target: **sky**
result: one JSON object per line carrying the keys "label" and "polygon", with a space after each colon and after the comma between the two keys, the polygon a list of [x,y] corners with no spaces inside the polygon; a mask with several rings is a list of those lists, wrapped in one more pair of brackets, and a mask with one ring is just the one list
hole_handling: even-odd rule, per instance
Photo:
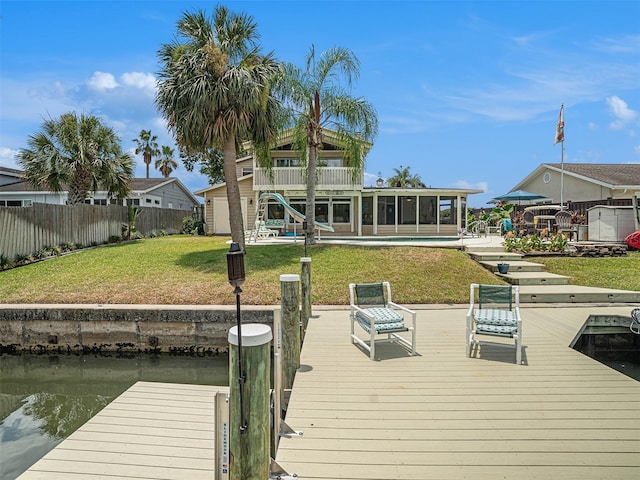
{"label": "sky", "polygon": [[[349,93],[367,99],[376,109],[380,130],[365,163],[365,185],[374,185],[379,175],[387,179],[406,166],[429,187],[482,189],[485,193],[470,196],[469,207],[482,208],[494,197],[508,192],[543,163],[640,163],[640,1],[618,1],[304,1],[176,1],[162,0],[58,1],[2,0],[0,7],[0,167],[19,168],[14,157],[46,120],[70,111],[95,115],[119,134],[124,149],[133,153],[140,130],[151,130],[160,145],[176,146],[154,102],[159,64],[157,53],[161,46],[174,40],[177,22],[186,11],[202,10],[211,15],[218,4],[252,17],[257,24],[262,51],[302,67],[312,45],[317,53],[338,46],[350,49],[360,61],[360,75]],[[180,167],[174,173],[192,192],[207,187],[207,177]],[[560,144],[554,145],[556,123],[563,103],[565,127],[564,155]],[[140,156],[136,156],[136,177],[145,177],[145,165]],[[155,169],[150,176],[162,176]]]}

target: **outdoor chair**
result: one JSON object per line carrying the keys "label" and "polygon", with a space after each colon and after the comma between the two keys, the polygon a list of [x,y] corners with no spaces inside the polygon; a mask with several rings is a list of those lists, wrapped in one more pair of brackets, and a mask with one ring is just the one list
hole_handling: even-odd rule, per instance
{"label": "outdoor chair", "polygon": [[261,222],[259,222],[259,226],[257,234],[258,238],[261,238],[276,237],[280,234],[278,230],[270,229],[267,227],[264,221]]}
{"label": "outdoor chair", "polygon": [[476,337],[483,336],[505,337],[514,339],[516,352],[516,364],[520,365],[522,361],[522,323],[519,308],[519,286],[505,286],[470,284],[470,306],[466,319],[466,344],[467,356],[471,358],[473,350],[479,346],[480,342]]}
{"label": "outdoor chair", "polygon": [[571,213],[565,210],[561,210],[555,214],[555,223],[557,232],[561,232],[568,233],[570,242],[573,238],[574,232],[577,240],[577,225],[572,225],[572,217]]}
{"label": "outdoor chair", "polygon": [[[375,350],[376,342],[390,341],[399,343],[411,350],[411,355],[415,355],[416,337],[416,312],[393,302],[391,294],[391,288],[389,282],[379,282],[381,283],[349,284],[350,296],[350,315],[352,343],[357,344],[369,352],[371,361],[375,358]],[[359,338],[355,331],[356,322],[367,334],[367,338]],[[411,316],[411,324],[407,325],[404,320],[406,316]],[[410,332],[411,340],[406,339]],[[399,334],[406,332],[404,337]]]}

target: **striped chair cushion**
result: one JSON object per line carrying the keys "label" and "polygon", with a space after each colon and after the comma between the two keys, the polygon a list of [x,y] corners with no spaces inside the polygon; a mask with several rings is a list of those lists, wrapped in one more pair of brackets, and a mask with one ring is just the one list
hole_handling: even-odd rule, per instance
{"label": "striped chair cushion", "polygon": [[[408,331],[408,328],[404,324],[404,317],[399,313],[389,308],[383,308],[377,307],[375,308],[369,308],[364,310],[375,317],[375,329],[377,333],[386,333],[404,331]],[[365,331],[370,332],[369,318],[368,318],[360,312],[356,312],[356,319]]]}

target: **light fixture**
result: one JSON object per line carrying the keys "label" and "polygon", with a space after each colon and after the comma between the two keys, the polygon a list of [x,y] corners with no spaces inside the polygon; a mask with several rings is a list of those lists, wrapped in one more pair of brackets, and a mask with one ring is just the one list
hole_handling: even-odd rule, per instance
{"label": "light fixture", "polygon": [[238,343],[238,370],[239,376],[238,380],[239,386],[240,413],[241,419],[240,432],[245,433],[248,429],[244,408],[244,386],[246,379],[242,359],[242,344],[241,321],[240,296],[242,292],[241,286],[245,280],[244,252],[236,242],[232,242],[229,250],[227,254],[227,260],[228,276],[229,282],[234,288],[233,292],[236,296],[236,312]]}

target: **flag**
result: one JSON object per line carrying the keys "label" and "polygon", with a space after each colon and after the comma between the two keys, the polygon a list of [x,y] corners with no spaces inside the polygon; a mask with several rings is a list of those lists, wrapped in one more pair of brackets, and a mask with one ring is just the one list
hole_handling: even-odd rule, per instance
{"label": "flag", "polygon": [[560,108],[558,123],[556,128],[556,132],[555,136],[554,145],[556,144],[564,141],[564,115],[563,111],[564,109],[564,105],[561,105],[561,110]]}

